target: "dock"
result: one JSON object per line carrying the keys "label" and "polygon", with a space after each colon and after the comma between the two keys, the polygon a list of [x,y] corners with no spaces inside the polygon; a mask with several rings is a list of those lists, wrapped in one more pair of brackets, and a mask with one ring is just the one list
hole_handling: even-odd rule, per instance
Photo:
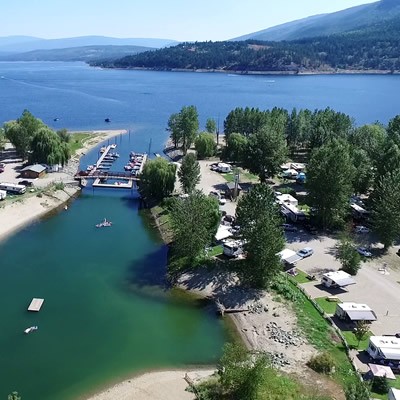
{"label": "dock", "polygon": [[129,180],[125,183],[117,182],[113,184],[103,183],[102,183],[100,178],[98,178],[94,181],[93,186],[93,187],[110,188],[133,189],[133,180]]}
{"label": "dock", "polygon": [[44,299],[37,298],[33,298],[28,308],[28,311],[37,312],[39,312],[44,302]]}

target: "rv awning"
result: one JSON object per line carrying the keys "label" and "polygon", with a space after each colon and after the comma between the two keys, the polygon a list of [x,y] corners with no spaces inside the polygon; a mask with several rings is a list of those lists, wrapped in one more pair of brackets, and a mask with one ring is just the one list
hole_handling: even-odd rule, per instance
{"label": "rv awning", "polygon": [[396,380],[396,378],[392,370],[389,366],[378,365],[374,364],[368,364],[373,375],[374,376],[382,377],[386,376],[386,378]]}
{"label": "rv awning", "polygon": [[228,226],[226,226],[220,225],[217,232],[215,236],[215,240],[218,242],[223,240],[227,238],[232,236],[232,233],[228,230],[232,227]]}
{"label": "rv awning", "polygon": [[355,284],[356,282],[351,278],[344,278],[342,279],[332,279],[338,286],[343,287]]}
{"label": "rv awning", "polygon": [[382,353],[387,360],[399,360],[400,362],[400,349],[386,348],[380,348],[381,353]]}
{"label": "rv awning", "polygon": [[377,319],[375,313],[372,311],[352,310],[347,310],[349,311],[345,311],[351,321],[358,321],[362,320],[367,321],[374,321]]}

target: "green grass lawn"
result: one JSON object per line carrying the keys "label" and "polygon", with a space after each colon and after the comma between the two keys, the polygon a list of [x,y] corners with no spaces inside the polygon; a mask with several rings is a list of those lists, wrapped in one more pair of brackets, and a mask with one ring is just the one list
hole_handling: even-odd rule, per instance
{"label": "green grass lawn", "polygon": [[360,344],[352,331],[342,331],[342,333],[346,340],[349,346],[350,346],[359,350],[366,350],[367,347],[369,342],[369,337],[374,335],[373,334],[372,332],[368,332],[364,339],[360,341]]}
{"label": "green grass lawn", "polygon": [[[319,350],[329,352],[335,358],[337,366],[336,371],[331,377],[344,387],[355,382],[357,378],[347,355],[343,344],[337,336],[332,328],[326,320],[321,315],[309,300],[304,295],[302,301],[294,303],[294,309],[296,313],[299,328],[307,338],[309,342]],[[295,290],[299,290],[292,282],[291,284]]]}
{"label": "green grass lawn", "polygon": [[299,273],[295,276],[292,276],[288,275],[290,279],[291,279],[300,284],[310,282],[310,280],[306,278],[308,274],[298,269],[297,268],[297,273]]}
{"label": "green grass lawn", "polygon": [[211,248],[213,249],[207,253],[207,256],[210,257],[214,257],[223,254],[223,247],[222,245],[218,245]]}
{"label": "green grass lawn", "polygon": [[322,298],[318,298],[314,299],[319,306],[328,314],[334,314],[336,310],[336,306],[337,302],[332,302],[328,301],[327,297],[320,297]]}
{"label": "green grass lawn", "polygon": [[[398,375],[396,380],[390,380],[389,378],[388,382],[391,387],[398,389],[400,389],[400,378]],[[388,394],[384,394],[384,395],[372,392],[371,391],[371,396],[372,398],[381,399],[388,399]]]}
{"label": "green grass lawn", "polygon": [[252,181],[252,182],[256,181],[256,183],[259,179],[258,176],[244,171],[243,169],[239,168],[238,169],[234,169],[233,172],[225,174],[221,174],[227,182],[234,182],[236,172],[237,173],[239,173],[239,182],[247,182]]}
{"label": "green grass lawn", "polygon": [[81,132],[75,132],[77,133],[72,133],[71,136],[69,144],[71,155],[74,155],[77,150],[83,147],[85,142],[92,136],[94,136],[89,133]]}

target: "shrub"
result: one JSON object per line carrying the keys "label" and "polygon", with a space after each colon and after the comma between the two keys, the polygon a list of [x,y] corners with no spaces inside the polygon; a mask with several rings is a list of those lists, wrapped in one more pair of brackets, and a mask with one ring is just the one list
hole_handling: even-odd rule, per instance
{"label": "shrub", "polygon": [[281,273],[274,279],[271,288],[277,292],[278,294],[282,296],[287,300],[294,302],[300,301],[303,297],[301,293],[295,288],[293,286],[286,275],[287,274]]}
{"label": "shrub", "polygon": [[381,394],[387,394],[389,391],[390,387],[386,377],[385,376],[381,377],[375,376],[372,380],[372,387],[371,387],[373,392]]}
{"label": "shrub", "polygon": [[336,366],[336,362],[334,358],[328,353],[321,353],[311,358],[307,365],[316,372],[326,374],[330,374],[334,372]]}
{"label": "shrub", "polygon": [[58,190],[64,190],[64,186],[65,187],[63,182],[59,182],[61,183],[56,183],[55,185],[55,189]]}
{"label": "shrub", "polygon": [[283,194],[288,194],[294,197],[296,197],[296,195],[297,193],[295,189],[288,187],[284,187],[286,188],[280,188],[279,191]]}

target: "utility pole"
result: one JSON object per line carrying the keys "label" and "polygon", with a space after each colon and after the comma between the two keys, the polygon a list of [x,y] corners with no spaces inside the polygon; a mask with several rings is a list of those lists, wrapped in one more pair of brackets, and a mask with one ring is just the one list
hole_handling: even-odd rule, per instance
{"label": "utility pole", "polygon": [[233,194],[234,201],[236,201],[238,193],[239,178],[240,178],[239,172],[237,171],[236,175],[235,173],[234,190],[234,196]]}

